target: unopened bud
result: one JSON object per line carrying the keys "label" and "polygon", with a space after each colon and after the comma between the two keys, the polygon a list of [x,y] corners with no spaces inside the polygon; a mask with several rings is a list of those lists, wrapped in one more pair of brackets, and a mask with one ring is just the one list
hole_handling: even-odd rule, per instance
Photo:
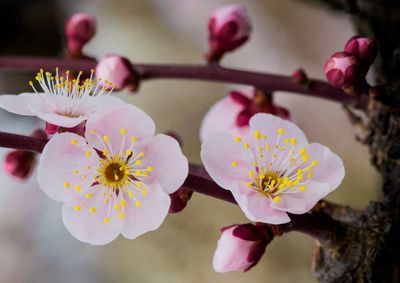
{"label": "unopened bud", "polygon": [[95,17],[87,13],[76,13],[70,17],[67,21],[65,25],[65,33],[67,45],[68,52],[72,55],[81,55],[83,46],[95,35],[96,29],[96,22]]}
{"label": "unopened bud", "polygon": [[209,53],[206,55],[208,62],[217,61],[222,57],[224,53],[234,50],[246,42],[250,35],[252,28],[249,16],[244,6],[235,4],[237,5],[230,5],[222,7],[214,11],[208,23],[209,33]]}
{"label": "unopened bud", "polygon": [[171,200],[171,204],[170,206],[169,213],[176,213],[180,212],[185,208],[193,193],[193,191],[185,189],[186,188],[180,188],[175,192],[169,195]]}
{"label": "unopened bud", "polygon": [[23,180],[30,176],[35,160],[35,155],[33,152],[18,150],[14,150],[6,154],[3,165],[5,172],[9,175],[18,179]]}
{"label": "unopened bud", "polygon": [[97,65],[95,71],[95,75],[102,85],[108,89],[120,90],[128,86],[133,92],[137,89],[139,81],[139,77],[133,68],[132,65],[128,59],[117,55],[108,55],[100,60]]}
{"label": "unopened bud", "polygon": [[58,132],[60,128],[59,126],[46,122],[45,127],[45,132],[50,135],[52,135]]}
{"label": "unopened bud", "polygon": [[250,224],[234,225],[220,229],[222,233],[218,243],[214,256],[213,263],[214,270],[218,272],[241,271],[247,271],[258,263],[265,251],[267,244],[272,240],[273,236],[268,234],[262,224],[261,226],[248,223]]}
{"label": "unopened bud", "polygon": [[372,38],[357,36],[352,36],[348,41],[345,46],[344,51],[358,58],[361,64],[362,64],[367,67],[369,67],[374,61],[377,55],[377,47],[376,42]]}
{"label": "unopened bud", "polygon": [[325,74],[327,79],[333,86],[344,89],[346,91],[350,91],[358,86],[363,80],[365,73],[363,72],[358,60],[356,57],[346,52],[337,52],[332,55],[328,60],[325,65]]}

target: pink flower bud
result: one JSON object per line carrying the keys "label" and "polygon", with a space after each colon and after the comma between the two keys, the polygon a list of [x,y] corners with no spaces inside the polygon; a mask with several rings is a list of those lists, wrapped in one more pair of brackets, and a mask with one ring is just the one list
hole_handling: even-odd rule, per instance
{"label": "pink flower bud", "polygon": [[370,66],[373,62],[375,59],[377,55],[377,46],[375,40],[372,39],[367,37],[353,36],[348,41],[345,46],[344,51],[358,58],[363,65]]}
{"label": "pink flower bud", "polygon": [[222,234],[218,242],[217,248],[214,255],[213,264],[214,269],[218,272],[241,271],[247,271],[257,264],[264,253],[267,245],[272,240],[272,236],[266,233],[264,226],[259,226],[248,223],[250,224],[234,225],[220,229]]}
{"label": "pink flower bud", "polygon": [[120,90],[128,86],[134,91],[138,85],[138,76],[134,69],[133,69],[132,65],[128,59],[117,55],[108,55],[100,60],[97,65],[95,72],[96,78],[105,82],[103,85],[109,89],[109,84],[106,83],[108,82],[112,84],[115,90]]}
{"label": "pink flower bud", "polygon": [[171,204],[170,206],[169,213],[176,213],[180,212],[185,208],[193,193],[193,191],[185,189],[186,188],[180,188],[175,192],[169,195],[171,200]]}
{"label": "pink flower bud", "polygon": [[52,135],[58,132],[60,128],[59,126],[46,122],[45,127],[45,132],[50,135]]}
{"label": "pink flower bud", "polygon": [[18,179],[22,180],[28,178],[32,170],[33,166],[35,162],[35,155],[33,152],[18,150],[14,150],[6,154],[3,165],[5,172],[9,175]]}
{"label": "pink flower bud", "polygon": [[67,44],[68,51],[73,54],[76,53],[80,54],[84,45],[94,36],[96,29],[96,22],[95,18],[91,15],[87,13],[76,13],[70,17],[67,21],[65,25],[65,33]]}
{"label": "pink flower bud", "polygon": [[209,30],[209,39],[210,51],[208,55],[207,54],[209,61],[215,60],[218,61],[225,52],[231,51],[237,48],[247,41],[250,35],[252,28],[249,16],[244,6],[235,4],[237,5],[230,5],[222,7],[214,11],[210,18],[208,26]]}
{"label": "pink flower bud", "polygon": [[346,52],[337,52],[332,55],[328,60],[325,65],[325,74],[327,79],[333,86],[345,89],[349,89],[355,87],[362,79],[365,74],[360,66],[358,59],[354,56]]}
{"label": "pink flower bud", "polygon": [[[20,150],[13,150],[6,154],[3,164],[4,169],[7,174],[18,179],[23,180],[27,178],[31,173],[35,163],[35,158],[36,154],[32,152]],[[39,129],[34,131],[31,135],[31,137],[42,139],[47,139],[47,135],[44,130]]]}

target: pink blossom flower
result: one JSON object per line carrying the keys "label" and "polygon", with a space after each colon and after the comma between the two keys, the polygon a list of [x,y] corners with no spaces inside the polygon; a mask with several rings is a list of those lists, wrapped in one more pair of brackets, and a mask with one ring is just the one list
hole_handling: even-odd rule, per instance
{"label": "pink blossom flower", "polygon": [[64,203],[62,211],[64,224],[73,236],[82,241],[97,245],[109,243],[121,233],[126,238],[133,239],[142,234],[158,228],[168,213],[170,202],[169,194],[175,192],[182,184],[188,173],[188,161],[183,155],[177,141],[171,137],[161,134],[154,136],[155,126],[151,118],[139,109],[131,105],[122,105],[113,107],[93,115],[87,120],[85,137],[70,133],[57,134],[48,143],[44,149],[38,167],[38,181],[41,188],[50,198]]}
{"label": "pink blossom flower", "polygon": [[234,135],[245,135],[249,130],[249,119],[255,114],[261,112],[273,114],[285,119],[291,120],[291,116],[288,110],[273,103],[272,99],[269,95],[269,101],[266,96],[262,94],[257,94],[255,90],[249,90],[245,89],[240,91],[233,91],[227,96],[218,101],[212,106],[203,119],[200,130],[200,137],[201,141],[205,141],[211,134],[218,132],[228,133]]}
{"label": "pink blossom flower", "polygon": [[213,263],[214,270],[218,272],[241,271],[247,271],[257,264],[264,253],[267,245],[272,238],[266,233],[262,226],[258,226],[253,224],[244,224],[240,225],[234,225],[220,229],[222,233],[218,243],[214,256]]}
{"label": "pink blossom flower", "polygon": [[235,199],[247,217],[252,221],[273,224],[285,223],[290,221],[288,213],[295,214],[302,214],[307,212],[321,199],[338,187],[344,176],[344,168],[341,159],[326,147],[317,143],[309,143],[303,132],[292,123],[269,114],[260,113],[253,116],[250,121],[250,131],[245,137],[234,137],[228,134],[222,133],[212,134],[202,146],[201,155],[206,170],[217,184],[223,188],[231,191]]}
{"label": "pink blossom flower", "polygon": [[10,112],[21,115],[36,116],[45,121],[53,125],[67,128],[71,128],[76,126],[88,119],[90,115],[103,110],[114,105],[125,103],[120,99],[109,95],[111,91],[107,92],[105,88],[100,86],[92,79],[93,71],[92,72],[90,78],[80,82],[81,71],[76,79],[69,79],[69,71],[66,72],[66,77],[60,76],[57,68],[55,77],[50,73],[42,70],[37,74],[36,79],[42,89],[38,92],[32,82],[29,83],[36,93],[22,93],[18,95],[0,95],[0,107]]}

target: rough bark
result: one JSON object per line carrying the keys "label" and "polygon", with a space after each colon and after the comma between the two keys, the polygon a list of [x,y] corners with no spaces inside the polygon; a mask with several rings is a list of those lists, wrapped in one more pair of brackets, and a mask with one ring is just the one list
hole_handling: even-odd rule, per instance
{"label": "rough bark", "polygon": [[367,113],[369,117],[368,138],[364,141],[369,146],[372,163],[383,176],[382,198],[377,202],[372,202],[363,212],[355,213],[350,210],[336,217],[349,224],[344,234],[340,235],[331,241],[318,246],[314,249],[312,270],[321,282],[400,282],[400,106],[400,0],[322,0],[338,8],[350,12],[354,15],[355,26],[360,34],[374,37],[378,42],[380,54],[378,59],[374,66],[378,83],[381,87],[381,95],[377,100],[371,101]]}

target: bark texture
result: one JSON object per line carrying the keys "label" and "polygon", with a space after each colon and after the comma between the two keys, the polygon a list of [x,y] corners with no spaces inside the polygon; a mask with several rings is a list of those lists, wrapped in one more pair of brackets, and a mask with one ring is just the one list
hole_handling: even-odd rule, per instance
{"label": "bark texture", "polygon": [[369,106],[366,111],[369,118],[369,124],[365,126],[368,134],[364,141],[370,150],[372,163],[382,175],[383,179],[382,196],[379,202],[372,202],[364,211],[356,212],[348,210],[333,216],[347,224],[346,230],[339,234],[330,241],[316,247],[313,254],[312,268],[314,273],[321,282],[400,282],[400,0],[320,0],[354,15],[354,21],[359,34],[376,38],[379,48],[379,53],[377,61],[374,66],[380,94],[375,99],[370,101]]}

